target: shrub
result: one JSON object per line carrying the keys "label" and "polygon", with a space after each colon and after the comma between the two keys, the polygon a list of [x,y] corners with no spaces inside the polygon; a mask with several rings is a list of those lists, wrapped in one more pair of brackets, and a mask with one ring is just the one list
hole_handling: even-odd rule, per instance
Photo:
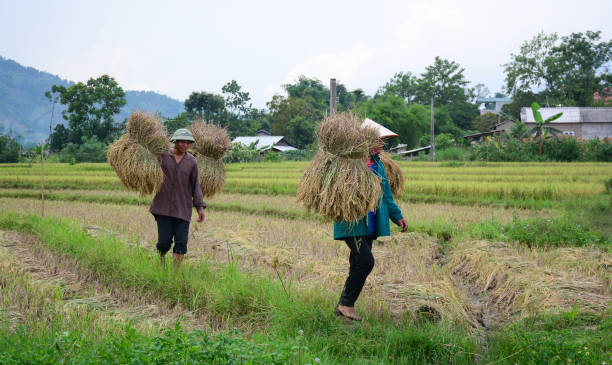
{"label": "shrub", "polygon": [[274,151],[269,151],[264,154],[263,161],[268,162],[276,162],[281,161],[281,155],[278,153]]}
{"label": "shrub", "polygon": [[446,147],[448,148],[441,149],[436,153],[437,160],[442,161],[461,161],[466,159],[467,151],[465,148],[457,147]]}
{"label": "shrub", "polygon": [[543,154],[547,156],[550,160],[571,162],[581,160],[583,156],[583,148],[581,143],[576,138],[568,137],[563,137],[558,139],[554,138],[545,141],[543,148]]}
{"label": "shrub", "polygon": [[230,148],[226,153],[223,158],[223,163],[240,162],[252,162],[260,160],[260,152],[256,148],[256,143],[254,143],[249,146],[245,146],[240,143],[233,143]]}

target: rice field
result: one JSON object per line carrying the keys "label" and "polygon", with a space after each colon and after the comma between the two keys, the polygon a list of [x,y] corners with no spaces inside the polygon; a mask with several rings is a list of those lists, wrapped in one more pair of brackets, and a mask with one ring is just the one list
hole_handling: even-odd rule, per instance
{"label": "rice field", "polygon": [[[145,342],[181,320],[185,331],[202,329],[216,337],[234,333],[240,346],[263,346],[262,360],[279,353],[280,363],[362,363],[540,363],[555,356],[578,363],[608,363],[611,357],[612,243],[607,220],[612,206],[604,182],[612,178],[612,163],[400,163],[405,179],[405,189],[396,199],[410,227],[406,234],[393,227],[391,237],[379,239],[372,250],[377,261],[356,307],[366,318],[364,324],[347,324],[330,314],[348,272],[348,248],[333,239],[330,222],[296,204],[297,186],[307,163],[303,162],[228,164],[224,192],[208,200],[205,223],[192,223],[184,274],[193,277],[173,291],[155,262],[156,225],[146,208],[152,197],[126,192],[108,164],[45,164],[45,217],[40,219],[40,164],[8,164],[0,166],[0,252],[3,268],[0,289],[11,285],[26,296],[46,298],[23,305],[6,291],[0,299],[0,324],[18,337],[18,324],[31,324],[41,334],[73,328],[98,347],[111,332],[129,336],[120,323],[132,321]],[[90,326],[80,325],[74,316],[87,314],[92,320]],[[43,330],[33,324],[42,318],[50,325]],[[528,342],[543,334],[550,341]]]}

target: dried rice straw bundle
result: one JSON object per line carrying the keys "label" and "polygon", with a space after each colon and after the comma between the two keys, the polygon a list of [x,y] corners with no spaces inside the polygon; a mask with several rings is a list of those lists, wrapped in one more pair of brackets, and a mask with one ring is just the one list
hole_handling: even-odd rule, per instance
{"label": "dried rice straw bundle", "polygon": [[145,112],[133,112],[128,120],[126,128],[127,133],[122,136],[110,146],[107,152],[107,159],[117,174],[124,187],[128,190],[137,191],[142,195],[155,194],[159,191],[163,182],[163,172],[156,156],[170,149],[168,137],[165,129],[158,118]]}
{"label": "dried rice straw bundle", "polygon": [[380,179],[370,171],[365,162],[371,147],[375,145],[378,139],[376,131],[371,128],[362,128],[360,118],[354,113],[347,112],[332,116],[323,121],[317,134],[319,149],[304,173],[298,186],[297,200],[302,202],[308,210],[313,210],[319,213],[324,217],[336,221],[357,222],[369,212],[376,209],[381,192]]}
{"label": "dried rice straw bundle", "polygon": [[230,142],[226,129],[200,121],[196,121],[189,127],[196,142],[192,147],[195,156],[198,162],[198,167],[202,192],[204,197],[210,197],[221,191],[225,181],[225,168],[222,161],[223,156],[230,146]]}
{"label": "dried rice straw bundle", "polygon": [[395,161],[392,158],[389,154],[382,152],[379,155],[380,159],[384,166],[391,190],[394,196],[396,196],[400,194],[404,187],[404,177],[400,165]]}

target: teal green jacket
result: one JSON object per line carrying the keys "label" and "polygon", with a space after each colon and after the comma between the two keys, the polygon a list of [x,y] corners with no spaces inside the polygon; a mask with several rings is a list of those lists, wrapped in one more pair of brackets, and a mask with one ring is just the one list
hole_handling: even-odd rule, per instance
{"label": "teal green jacket", "polygon": [[[374,155],[373,160],[376,165],[377,174],[381,179],[382,197],[380,198],[376,212],[376,218],[374,234],[375,238],[381,236],[390,236],[390,228],[389,219],[396,223],[403,218],[401,211],[394,200],[386,174],[385,169],[378,155]],[[361,236],[366,236],[370,235],[366,216],[356,223],[351,223],[344,221],[334,223],[334,240],[338,240],[346,237]]]}

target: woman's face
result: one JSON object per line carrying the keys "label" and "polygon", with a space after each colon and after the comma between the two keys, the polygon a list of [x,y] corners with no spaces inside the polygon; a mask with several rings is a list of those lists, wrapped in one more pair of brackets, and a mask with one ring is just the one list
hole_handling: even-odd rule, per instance
{"label": "woman's face", "polygon": [[376,155],[380,153],[381,152],[384,145],[384,141],[381,139],[380,138],[376,146],[371,149],[370,152],[371,155]]}

